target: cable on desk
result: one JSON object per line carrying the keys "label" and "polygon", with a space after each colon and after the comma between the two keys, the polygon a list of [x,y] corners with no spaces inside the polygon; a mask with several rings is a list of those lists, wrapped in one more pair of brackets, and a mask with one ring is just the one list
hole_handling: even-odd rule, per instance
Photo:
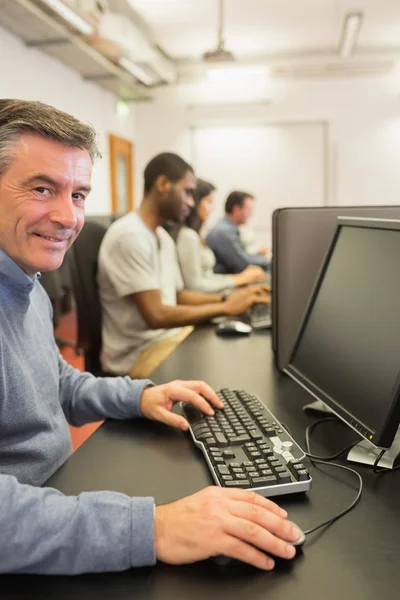
{"label": "cable on desk", "polygon": [[304,535],[308,535],[322,528],[331,524],[352,510],[358,503],[361,497],[363,489],[363,481],[361,475],[353,469],[347,466],[329,462],[333,459],[338,457],[346,451],[352,448],[358,442],[355,442],[341,451],[330,457],[319,457],[312,454],[310,446],[310,434],[315,427],[321,423],[338,420],[338,417],[326,417],[316,421],[307,427],[305,434],[306,449],[305,454],[310,460],[313,463],[323,464],[351,472],[357,477],[359,484],[358,490],[355,498],[351,504],[343,510],[316,526],[304,531]]}
{"label": "cable on desk", "polygon": [[384,468],[379,468],[378,465],[381,459],[384,455],[386,452],[386,450],[382,450],[377,457],[373,465],[373,473],[377,474],[381,472],[388,470]]}
{"label": "cable on desk", "polygon": [[[314,455],[304,450],[299,446],[303,453],[311,460],[315,460],[330,461],[340,457],[343,454],[348,451],[355,446],[359,442],[353,442],[353,443],[334,454],[329,456],[322,456]],[[316,421],[306,428],[306,443],[309,448],[309,434],[318,424],[327,422],[328,421],[334,421],[343,422],[337,417],[325,417]],[[286,424],[281,422],[281,424],[290,436],[293,437],[289,429]]]}
{"label": "cable on desk", "polygon": [[374,463],[373,468],[373,473],[378,474],[389,473],[396,470],[400,469],[400,464],[394,467],[390,468],[382,467],[378,467],[378,465],[382,457],[383,457],[387,450],[383,449],[380,453]]}
{"label": "cable on desk", "polygon": [[346,508],[338,513],[334,516],[330,518],[316,526],[308,530],[304,531],[304,535],[308,535],[318,530],[323,527],[331,524],[352,510],[358,503],[361,497],[363,489],[363,481],[361,475],[353,469],[349,467],[335,463],[323,461],[317,459],[313,459],[313,462],[315,462],[328,465],[348,471],[349,471],[357,476],[359,482],[359,486],[357,494],[355,498],[351,504]]}

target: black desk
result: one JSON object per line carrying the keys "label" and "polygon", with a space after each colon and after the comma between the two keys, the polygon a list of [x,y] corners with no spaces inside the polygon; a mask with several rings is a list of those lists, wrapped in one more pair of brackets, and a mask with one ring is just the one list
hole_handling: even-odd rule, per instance
{"label": "black desk", "polygon": [[[322,600],[344,599],[387,600],[398,597],[400,584],[400,472],[375,477],[368,468],[360,468],[364,476],[365,489],[361,502],[355,510],[323,532],[309,538],[302,554],[292,562],[279,565],[273,573],[263,573],[244,565],[234,569],[218,567],[209,561],[188,566],[172,567],[160,564],[153,568],[137,569],[123,573],[72,577],[0,576],[0,598],[78,599],[191,600],[217,599]],[[165,502],[193,493],[212,482],[201,456],[184,434],[153,422],[107,422],[82,446],[48,483],[67,494],[90,490],[109,489],[133,495],[154,495],[157,502]],[[203,378],[216,388],[238,386],[257,393],[290,429],[297,440],[302,443],[305,425],[311,420],[301,412],[302,405],[310,401],[308,395],[288,378],[279,375],[273,364],[269,334],[257,332],[248,338],[230,339],[218,338],[210,327],[196,329],[153,374],[153,381],[160,383],[176,378]],[[294,495],[278,501],[289,511],[290,518],[304,528],[317,524],[349,504],[355,493],[355,476],[324,467],[320,470],[312,468],[314,486],[308,495]],[[353,434],[341,424],[328,423],[315,432],[315,451],[332,453],[351,442]]]}

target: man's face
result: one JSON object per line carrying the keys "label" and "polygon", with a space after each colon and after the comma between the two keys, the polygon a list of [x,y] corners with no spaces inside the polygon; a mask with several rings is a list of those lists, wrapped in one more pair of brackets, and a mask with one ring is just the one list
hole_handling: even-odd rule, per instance
{"label": "man's face", "polygon": [[90,190],[92,163],[88,151],[77,148],[70,148],[53,140],[29,133],[21,136],[13,149],[13,159],[10,166],[0,179],[0,248],[8,254],[28,275],[32,276],[38,271],[51,271],[57,269],[62,263],[65,254],[81,230],[84,222],[84,202]]}
{"label": "man's face", "polygon": [[160,204],[160,214],[163,219],[168,220],[183,221],[190,212],[190,209],[194,206],[193,193],[196,187],[196,179],[194,175],[191,171],[187,171],[181,179],[173,183],[166,179],[165,187]]}
{"label": "man's face", "polygon": [[242,208],[238,207],[237,218],[237,224],[240,225],[245,224],[251,217],[253,213],[253,202],[254,202],[253,198],[249,197],[245,198]]}

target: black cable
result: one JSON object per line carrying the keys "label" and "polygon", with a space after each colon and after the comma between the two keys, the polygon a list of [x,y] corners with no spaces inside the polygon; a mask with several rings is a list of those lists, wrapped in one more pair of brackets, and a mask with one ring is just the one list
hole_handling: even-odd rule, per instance
{"label": "black cable", "polygon": [[373,465],[373,473],[377,474],[387,470],[388,469],[382,468],[378,468],[378,465],[381,459],[384,455],[386,452],[386,450],[384,448],[379,454],[376,459]]}
{"label": "black cable", "polygon": [[390,468],[382,467],[383,468],[378,467],[378,465],[382,457],[383,457],[387,450],[382,450],[375,461],[373,467],[373,473],[378,474],[389,473],[396,470],[400,469],[400,464],[395,467]]}
{"label": "black cable", "polygon": [[325,417],[320,419],[319,419],[310,425],[306,428],[305,436],[307,452],[305,452],[306,456],[312,461],[318,461],[316,460],[325,461],[330,461],[340,457],[340,456],[354,447],[359,441],[354,442],[340,451],[330,456],[322,456],[314,455],[310,453],[310,441],[309,437],[314,428],[321,423],[324,423],[328,421],[335,421],[343,423],[338,417]]}
{"label": "black cable", "polygon": [[[331,466],[345,470],[355,474],[359,482],[359,486],[357,494],[354,500],[349,506],[332,517],[312,528],[303,532],[306,536],[322,528],[331,524],[352,510],[358,503],[361,497],[363,489],[363,480],[359,473],[350,467],[330,462],[331,458],[330,457],[320,458],[311,454],[310,441],[310,433],[320,423],[338,419],[335,417],[326,417],[318,420],[307,427],[305,435],[306,449],[305,455],[309,457],[311,462]],[[355,442],[352,445],[333,456],[336,458],[355,445]]]}
{"label": "black cable", "polygon": [[[353,442],[353,443],[336,453],[330,456],[322,456],[314,455],[309,452],[305,451],[299,446],[303,453],[311,460],[317,460],[328,461],[333,460],[339,457],[343,454],[348,451],[355,446],[359,442]],[[306,432],[306,443],[309,448],[309,434],[318,424],[329,421],[336,421],[342,423],[342,421],[337,417],[324,417],[314,422],[314,423],[307,427]],[[286,424],[281,422],[281,424],[291,437],[293,437],[289,429]]]}
{"label": "black cable", "polygon": [[313,459],[313,461],[321,464],[325,464],[345,470],[349,471],[357,476],[359,483],[359,488],[356,496],[352,503],[346,508],[332,517],[323,522],[316,526],[308,530],[304,531],[304,535],[308,535],[314,532],[323,527],[331,524],[352,510],[358,503],[361,497],[363,489],[363,481],[361,476],[355,470],[348,467],[340,464]]}

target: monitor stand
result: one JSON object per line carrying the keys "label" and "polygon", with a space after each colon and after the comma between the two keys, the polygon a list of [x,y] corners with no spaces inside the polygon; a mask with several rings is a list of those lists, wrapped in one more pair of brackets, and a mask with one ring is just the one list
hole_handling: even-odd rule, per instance
{"label": "monitor stand", "polygon": [[[367,440],[363,439],[350,450],[347,456],[347,461],[359,463],[366,465],[373,466],[382,449],[376,447]],[[400,426],[391,446],[385,453],[376,466],[379,467],[389,469],[393,469],[400,456]],[[319,414],[336,414],[330,408],[321,401],[319,400],[303,406],[303,411],[308,412],[315,412]]]}

